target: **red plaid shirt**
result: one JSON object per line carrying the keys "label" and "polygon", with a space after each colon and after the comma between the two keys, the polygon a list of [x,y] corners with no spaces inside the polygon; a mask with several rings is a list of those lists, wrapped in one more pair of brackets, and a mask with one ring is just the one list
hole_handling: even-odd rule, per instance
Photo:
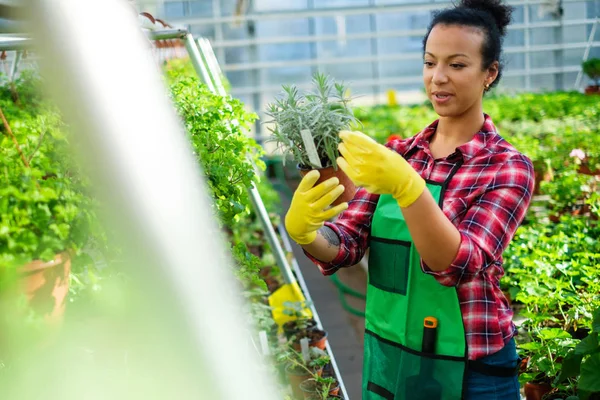
{"label": "red plaid shirt", "polygon": [[[437,128],[438,120],[412,138],[392,141],[386,145],[404,156],[409,153],[407,160],[422,178],[438,182],[444,182],[457,162],[464,162],[448,185],[443,204],[443,212],[461,233],[461,243],[457,256],[450,266],[442,272],[432,272],[422,261],[422,268],[425,273],[430,274],[442,285],[457,288],[468,344],[469,359],[478,359],[501,350],[517,331],[512,321],[513,314],[500,288],[499,282],[504,274],[502,254],[512,239],[516,230],[524,218],[531,199],[534,182],[534,171],[531,161],[520,153],[499,135],[490,117],[486,115],[484,125],[471,141],[457,148],[456,152],[443,159],[434,160],[429,148],[429,141]],[[341,238],[340,252],[331,263],[323,263],[306,254],[317,264],[324,275],[334,274],[339,268],[355,265],[361,260],[368,245],[372,218],[379,196],[371,194],[360,188],[348,207],[334,223],[325,223]]]}

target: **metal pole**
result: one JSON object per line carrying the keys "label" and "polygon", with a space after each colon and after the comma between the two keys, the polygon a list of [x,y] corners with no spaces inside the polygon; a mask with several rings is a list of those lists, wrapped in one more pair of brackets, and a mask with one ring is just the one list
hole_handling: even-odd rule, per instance
{"label": "metal pole", "polygon": [[21,60],[23,51],[17,51],[12,65],[9,79],[11,82],[14,81],[15,76],[18,68],[19,63]]}
{"label": "metal pole", "polygon": [[[107,216],[115,225],[129,277],[126,284],[133,291],[105,291],[100,307],[113,317],[93,320],[94,328],[106,335],[99,341],[89,340],[90,329],[76,324],[65,325],[66,331],[77,335],[62,336],[56,353],[35,352],[17,379],[3,382],[3,398],[88,399],[132,400],[154,398],[275,400],[277,391],[271,379],[260,371],[258,357],[248,342],[245,309],[231,271],[219,230],[210,209],[207,188],[181,124],[165,94],[164,84],[135,19],[123,0],[104,0],[100,2],[82,2],[78,0],[28,0],[41,66],[49,90],[61,108],[82,151],[81,160],[88,170]],[[96,343],[96,353],[106,357],[107,364],[90,362],[80,350]],[[120,347],[131,351],[125,361],[110,356]],[[127,59],[127,63],[115,63],[114,59]],[[106,31],[106,21],[110,21],[111,29]],[[125,373],[112,376],[112,370]]]}
{"label": "metal pole", "polygon": [[211,91],[216,94],[216,90],[209,73],[203,61],[198,48],[191,33],[187,33],[184,40],[186,48],[190,57],[194,68],[199,77],[202,79],[209,89]]}
{"label": "metal pole", "polygon": [[[597,27],[600,23],[600,18],[596,18],[596,20],[592,27],[588,40],[588,43],[586,48],[582,59],[582,63],[588,59],[594,39]],[[575,88],[577,91],[580,87],[583,76],[583,68],[578,73],[575,84]]]}

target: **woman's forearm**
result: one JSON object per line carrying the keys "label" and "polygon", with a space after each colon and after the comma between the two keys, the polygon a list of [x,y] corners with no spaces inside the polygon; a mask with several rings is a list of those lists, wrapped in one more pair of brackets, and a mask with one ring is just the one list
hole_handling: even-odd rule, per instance
{"label": "woman's forearm", "polygon": [[302,248],[316,259],[325,262],[329,262],[333,261],[339,252],[340,246],[340,240],[336,233],[331,229],[325,226],[317,232],[316,240],[307,245],[303,245]]}
{"label": "woman's forearm", "polygon": [[422,259],[432,271],[440,272],[448,268],[456,257],[460,246],[461,238],[459,231],[447,218],[429,191],[425,190],[421,196],[410,206],[402,209],[403,216],[407,224],[414,243]]}

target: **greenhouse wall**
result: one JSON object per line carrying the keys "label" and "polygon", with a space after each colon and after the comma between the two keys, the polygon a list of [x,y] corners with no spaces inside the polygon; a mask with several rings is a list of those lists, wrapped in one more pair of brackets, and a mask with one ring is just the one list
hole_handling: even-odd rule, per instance
{"label": "greenhouse wall", "polygon": [[[434,12],[449,5],[449,1],[403,0],[199,0],[174,1],[168,0],[158,7],[157,14],[174,24],[188,27],[193,34],[210,38],[220,63],[231,84],[233,94],[260,114],[284,84],[307,85],[315,71],[323,71],[349,84],[353,94],[368,103],[385,101],[386,92],[392,88],[400,93],[399,100],[410,103],[422,99],[421,60],[422,39]],[[600,57],[600,26],[591,39],[592,28],[600,14],[600,0],[577,1],[565,0],[508,1],[516,8],[505,42],[506,72],[498,91],[517,91],[580,90],[586,83],[585,77],[575,86],[587,48],[590,57]]]}

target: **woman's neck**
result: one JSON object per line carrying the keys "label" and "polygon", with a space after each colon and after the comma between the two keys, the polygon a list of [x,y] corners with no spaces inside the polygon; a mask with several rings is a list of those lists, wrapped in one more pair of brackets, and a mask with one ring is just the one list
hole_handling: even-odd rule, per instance
{"label": "woman's neck", "polygon": [[430,149],[435,159],[443,158],[453,153],[456,148],[470,141],[481,128],[485,120],[482,107],[475,107],[473,111],[469,111],[461,116],[453,117],[440,117],[436,131],[430,143]]}

